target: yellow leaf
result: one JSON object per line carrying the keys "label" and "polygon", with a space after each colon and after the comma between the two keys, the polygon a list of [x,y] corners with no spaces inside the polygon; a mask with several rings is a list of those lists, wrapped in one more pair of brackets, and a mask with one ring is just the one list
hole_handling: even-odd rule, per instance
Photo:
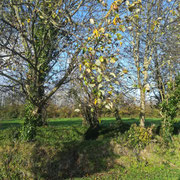
{"label": "yellow leaf", "polygon": [[138,19],[140,17],[137,15],[137,14],[133,16]]}
{"label": "yellow leaf", "polygon": [[27,19],[28,24],[31,20],[30,17],[29,19]]}
{"label": "yellow leaf", "polygon": [[112,95],[112,91],[108,91],[108,94]]}
{"label": "yellow leaf", "polygon": [[87,67],[89,67],[90,64],[87,62],[86,61],[84,65]]}
{"label": "yellow leaf", "polygon": [[105,30],[102,26],[102,29],[101,27],[99,31],[103,33],[105,32]]}
{"label": "yellow leaf", "polygon": [[95,99],[94,102],[95,106],[97,103],[97,99]]}
{"label": "yellow leaf", "polygon": [[99,58],[100,62],[103,62],[104,60],[103,56],[100,56]]}
{"label": "yellow leaf", "polygon": [[110,80],[108,76],[104,76],[105,80],[109,82]]}
{"label": "yellow leaf", "polygon": [[92,47],[89,47],[89,51],[92,51],[93,50]]}
{"label": "yellow leaf", "polygon": [[110,75],[114,77],[115,79],[116,75],[115,74],[111,72]]}
{"label": "yellow leaf", "polygon": [[116,20],[116,16],[113,21],[113,24],[116,25],[117,25]]}
{"label": "yellow leaf", "polygon": [[126,74],[128,73],[128,70],[127,69],[123,69],[123,73]]}
{"label": "yellow leaf", "polygon": [[117,60],[113,57],[111,57],[110,62],[111,63],[115,63],[116,61]]}
{"label": "yellow leaf", "polygon": [[81,71],[82,67],[81,63],[79,66],[79,71]]}
{"label": "yellow leaf", "polygon": [[119,27],[122,32],[125,32],[125,26],[124,25],[120,25]]}
{"label": "yellow leaf", "polygon": [[96,36],[94,37],[99,37],[99,33],[97,29],[96,28],[93,32],[93,34]]}
{"label": "yellow leaf", "polygon": [[101,62],[98,58],[98,60],[96,60],[95,64],[98,66],[102,65],[101,64]]}
{"label": "yellow leaf", "polygon": [[154,31],[155,26],[152,24],[151,27],[151,31]]}
{"label": "yellow leaf", "polygon": [[111,9],[117,11],[119,10],[118,5],[117,7],[117,2],[116,1],[111,5]]}
{"label": "yellow leaf", "polygon": [[119,14],[118,16],[117,14],[113,20],[113,24],[116,25],[117,25],[117,22],[120,22]]}

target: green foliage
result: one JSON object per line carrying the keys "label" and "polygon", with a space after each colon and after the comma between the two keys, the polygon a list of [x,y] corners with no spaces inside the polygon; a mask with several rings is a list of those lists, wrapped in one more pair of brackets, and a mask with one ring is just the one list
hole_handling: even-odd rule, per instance
{"label": "green foliage", "polygon": [[75,112],[73,107],[64,106],[60,107],[57,106],[53,104],[50,104],[50,106],[48,106],[47,110],[47,114],[48,118],[70,118],[79,117],[81,116],[79,112]]}
{"label": "green foliage", "polygon": [[26,141],[30,141],[34,140],[34,139],[36,135],[36,128],[38,124],[37,124],[41,119],[40,114],[36,113],[36,114],[33,112],[35,109],[33,104],[29,102],[28,101],[25,107],[25,111],[24,124],[21,131],[21,139]]}
{"label": "green foliage", "polygon": [[25,125],[22,127],[22,128],[20,132],[21,136],[21,138],[20,136],[21,140],[26,141],[31,141],[35,139],[36,133],[36,127],[33,125],[29,123]]}
{"label": "green foliage", "polygon": [[22,118],[24,115],[24,105],[23,105],[11,104],[13,105],[8,105],[0,107],[0,119],[9,119],[18,118]]}
{"label": "green foliage", "polygon": [[59,108],[54,104],[52,103],[51,102],[47,108],[47,114],[48,118],[55,118],[60,117],[60,115]]}
{"label": "green foliage", "polygon": [[145,146],[151,142],[153,135],[153,130],[154,126],[149,127],[147,128],[139,126],[138,126],[135,124],[134,123],[126,134],[127,142],[128,146],[129,145],[132,147],[144,148]]}
{"label": "green foliage", "polygon": [[174,89],[172,83],[169,83],[169,87],[170,91],[169,94],[167,94],[165,99],[160,106],[161,106],[161,109],[163,117],[162,125],[161,130],[161,134],[166,144],[167,143],[172,140],[171,139],[171,138],[173,131],[173,125],[175,122],[175,118],[177,115],[179,109],[180,111],[180,75],[176,77],[175,82]]}
{"label": "green foliage", "polygon": [[52,102],[51,101],[48,105],[47,110],[46,108],[47,112],[47,117],[50,118],[70,118],[79,117],[81,116],[79,112],[75,112],[75,110],[73,106],[69,106],[65,105],[60,106],[60,107]]}

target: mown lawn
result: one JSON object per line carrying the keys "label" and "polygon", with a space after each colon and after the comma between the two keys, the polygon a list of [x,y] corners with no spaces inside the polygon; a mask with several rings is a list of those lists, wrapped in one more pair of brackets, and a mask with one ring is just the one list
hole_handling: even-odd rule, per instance
{"label": "mown lawn", "polygon": [[[172,143],[168,146],[164,145],[160,136],[155,135],[152,141],[146,147],[132,147],[125,141],[126,133],[123,134],[112,131],[105,134],[101,134],[96,140],[84,140],[82,135],[86,132],[87,128],[81,126],[82,122],[81,118],[67,118],[65,119],[49,119],[49,126],[38,128],[36,141],[28,143],[20,141],[14,137],[17,132],[17,128],[24,122],[21,120],[8,120],[0,121],[0,179],[37,179],[42,180],[57,179],[72,179],[79,180],[83,179],[88,180],[118,180],[122,179],[137,180],[143,179],[168,180],[180,180],[180,134],[173,135]],[[118,125],[114,118],[103,118],[101,122],[104,128],[112,129]],[[160,125],[160,119],[154,118],[148,118],[146,121],[147,126],[153,124]],[[123,122],[129,124],[138,123],[138,119],[123,118]],[[177,125],[180,127],[178,122]]]}

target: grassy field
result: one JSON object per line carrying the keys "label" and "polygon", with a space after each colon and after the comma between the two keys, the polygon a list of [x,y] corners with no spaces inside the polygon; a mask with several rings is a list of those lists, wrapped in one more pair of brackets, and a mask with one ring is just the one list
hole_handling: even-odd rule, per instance
{"label": "grassy field", "polygon": [[[57,119],[59,118],[54,119],[50,118],[52,119],[48,119],[48,124],[51,126],[77,126],[82,125],[82,119],[80,118],[65,118]],[[22,125],[23,121],[23,120],[18,119],[14,119],[12,120],[1,120],[0,123],[0,129],[4,129],[14,127],[18,127]],[[160,118],[147,118],[146,121],[146,125],[156,124],[156,125],[160,124],[161,120]],[[123,122],[125,122],[130,124],[137,123],[138,125],[139,121],[138,118],[132,118],[134,119],[128,118],[123,118]],[[101,121],[102,124],[104,124],[108,125],[114,122],[115,122],[115,118],[102,118]]]}
{"label": "grassy field", "polygon": [[[127,141],[127,133],[120,133],[116,131],[112,131],[102,134],[95,140],[84,140],[83,135],[86,132],[87,128],[81,126],[82,122],[81,118],[49,119],[49,126],[38,129],[36,141],[29,143],[20,141],[15,138],[17,130],[23,122],[22,120],[8,120],[0,121],[0,179],[35,179],[42,180],[57,179],[94,180],[101,179],[103,180],[138,179],[175,180],[180,180],[180,135],[178,134],[173,135],[172,143],[168,146],[164,145],[160,136],[154,135],[153,140],[144,147],[136,146],[130,146]],[[115,129],[118,125],[114,118],[103,118],[101,122],[104,128]],[[146,120],[147,127],[155,123],[157,127],[160,123],[160,119],[150,118]],[[129,124],[138,123],[138,119],[123,118],[123,122]],[[120,131],[128,127],[124,126],[120,127]],[[180,127],[178,122],[177,125]]]}

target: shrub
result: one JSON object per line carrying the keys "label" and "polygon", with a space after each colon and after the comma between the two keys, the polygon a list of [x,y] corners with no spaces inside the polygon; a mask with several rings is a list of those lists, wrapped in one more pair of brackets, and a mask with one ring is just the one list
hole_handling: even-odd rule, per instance
{"label": "shrub", "polygon": [[57,105],[50,103],[52,104],[49,104],[48,108],[47,106],[47,114],[48,118],[56,118],[60,116],[59,111],[59,107]]}
{"label": "shrub", "polygon": [[147,128],[139,126],[138,126],[135,124],[133,124],[130,128],[128,132],[127,130],[126,136],[127,144],[131,146],[132,147],[136,147],[143,148],[148,144],[149,144],[152,139],[153,135],[153,130],[154,126],[152,124],[152,126]]}
{"label": "shrub", "polygon": [[59,107],[56,105],[52,103],[47,107],[47,114],[48,118],[69,118],[78,117],[80,116],[79,113],[74,111],[74,108],[69,107],[65,106]]}
{"label": "shrub", "polygon": [[24,116],[24,105],[11,104],[13,105],[9,105],[2,107],[0,107],[0,117],[4,119],[7,119],[20,118]]}
{"label": "shrub", "polygon": [[163,101],[160,106],[161,107],[161,111],[163,119],[161,127],[161,135],[163,138],[165,143],[168,144],[171,140],[171,138],[174,128],[173,126],[175,122],[175,118],[178,114],[178,112],[180,108],[180,75],[176,77],[174,86],[173,88],[173,83],[169,83],[169,93],[168,93]]}

